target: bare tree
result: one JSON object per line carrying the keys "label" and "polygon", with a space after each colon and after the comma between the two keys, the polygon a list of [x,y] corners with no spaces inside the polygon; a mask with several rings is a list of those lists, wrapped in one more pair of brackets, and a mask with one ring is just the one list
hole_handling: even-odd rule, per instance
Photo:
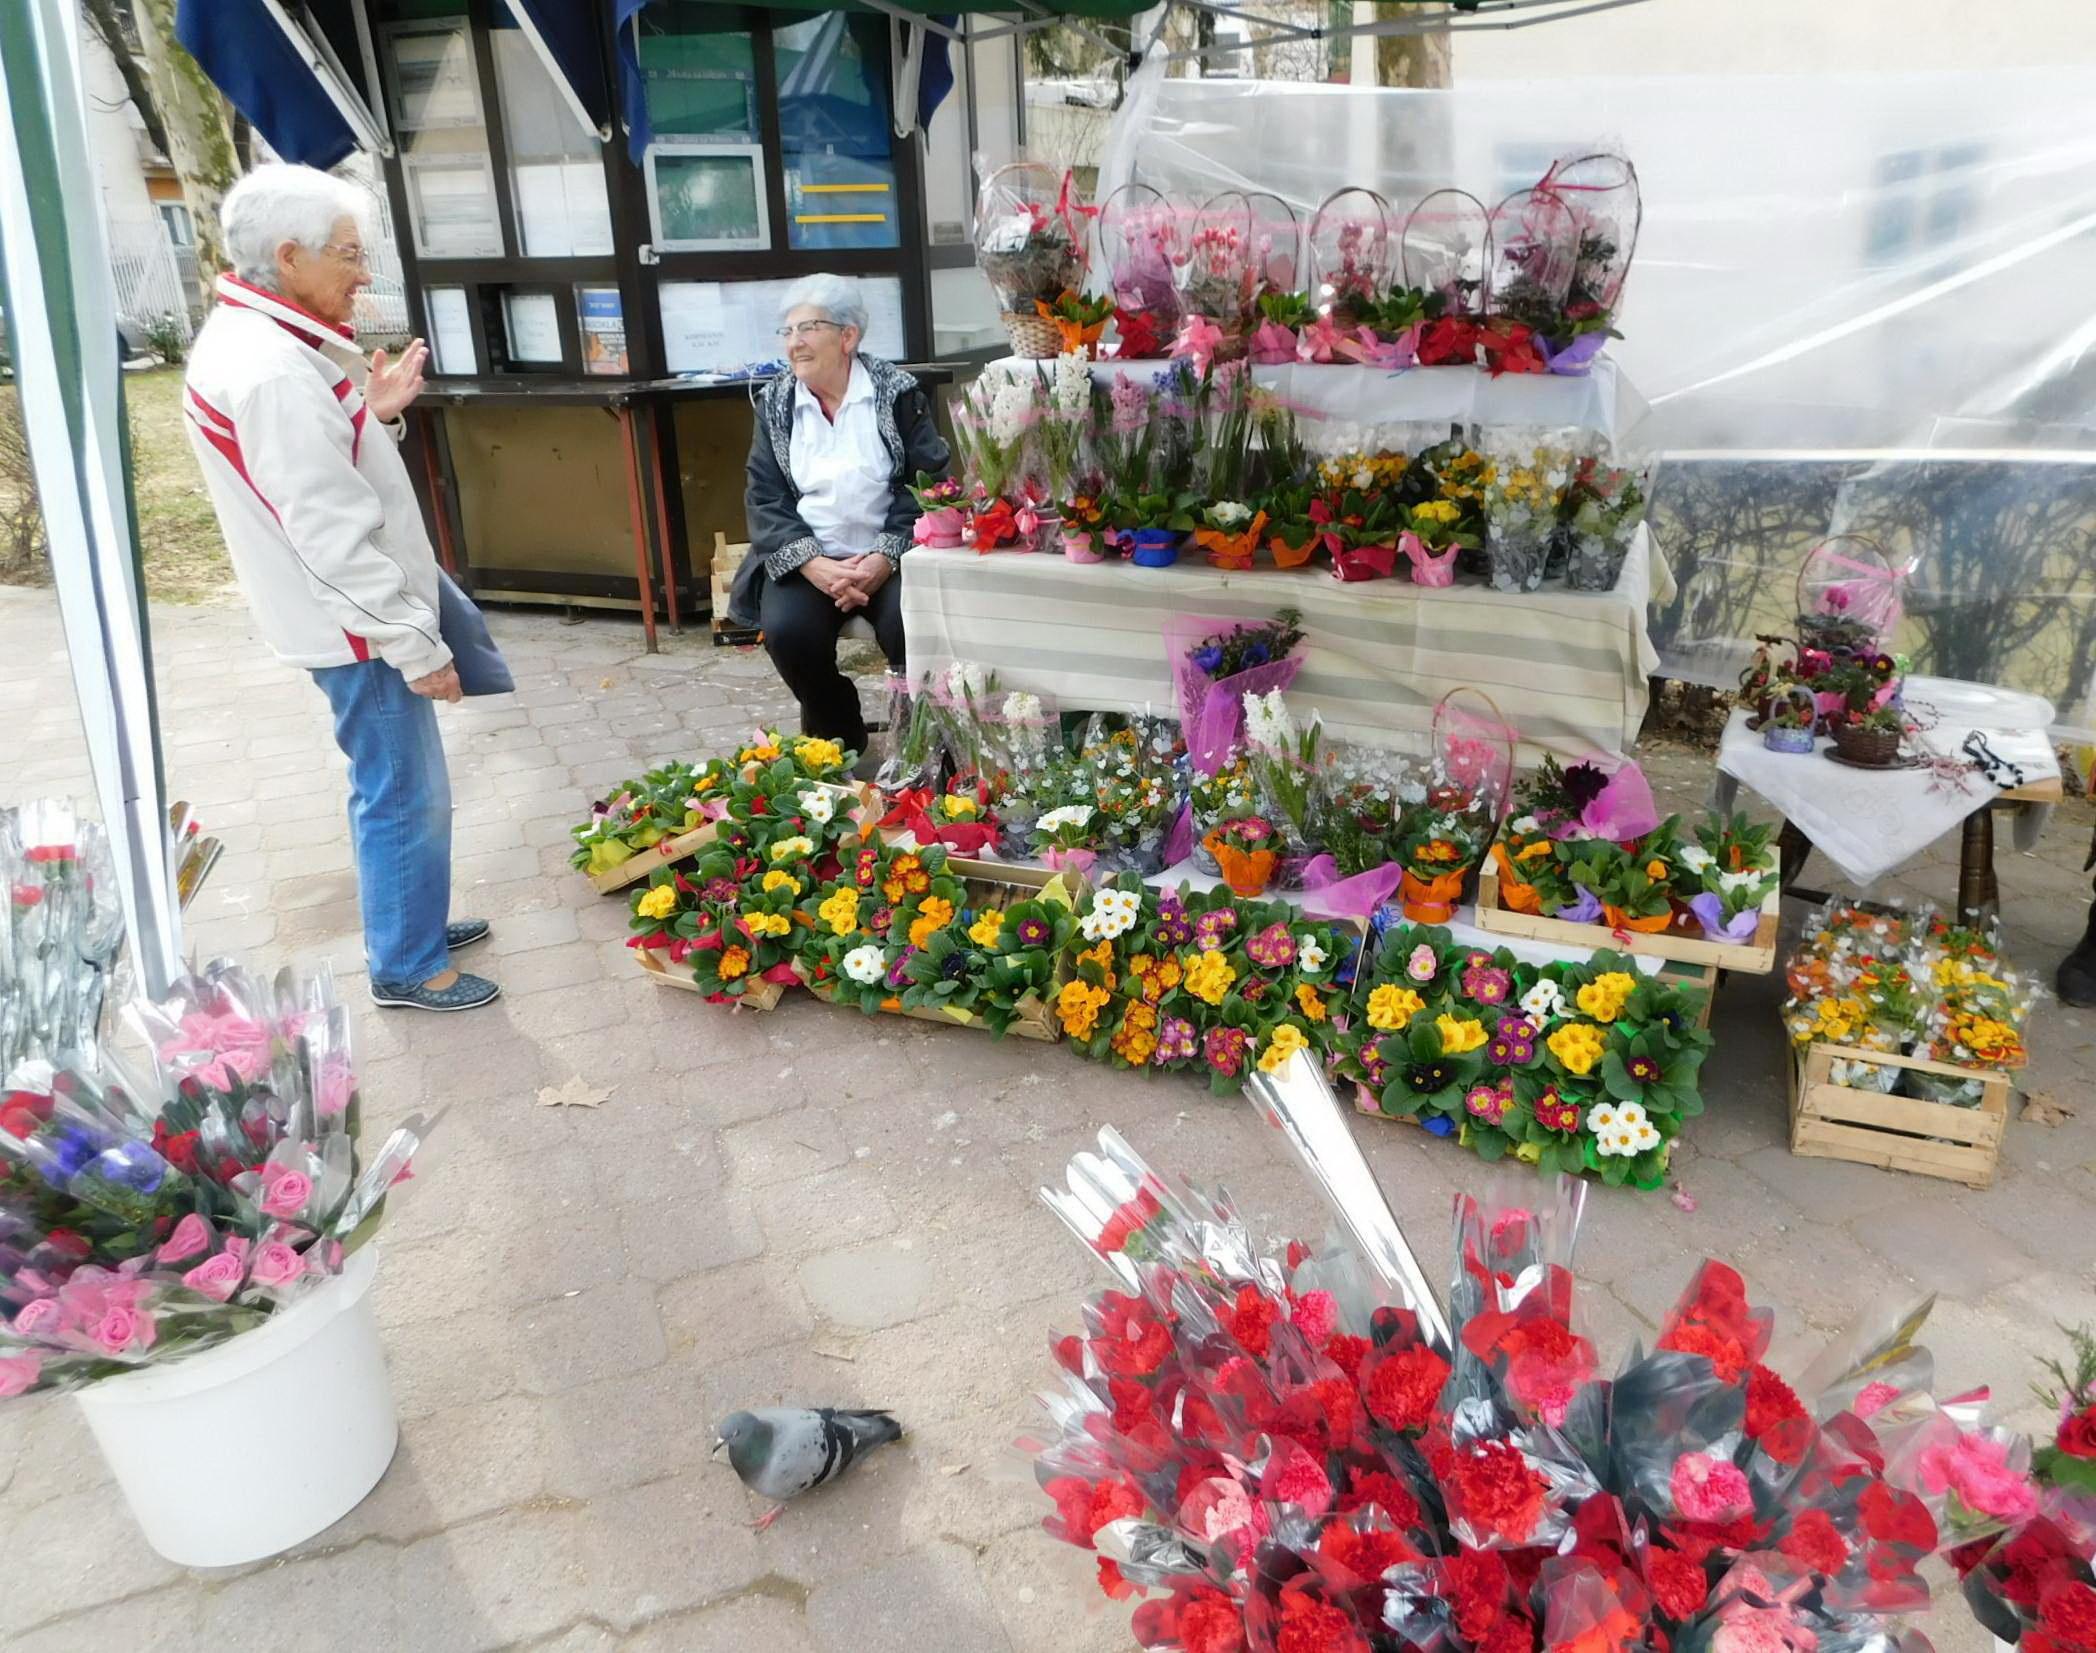
{"label": "bare tree", "polygon": [[200,274],[207,277],[229,267],[219,230],[219,210],[225,193],[239,175],[228,107],[222,95],[176,38],[174,0],[135,0],[139,37],[165,134],[167,155],[180,180],[193,225]]}
{"label": "bare tree", "polygon": [[83,15],[112,59],[125,86],[129,100],[138,113],[157,154],[169,155],[168,140],[146,70],[133,46],[133,32],[120,5],[122,0],[82,0]]}
{"label": "bare tree", "polygon": [[1448,7],[1444,4],[1398,4],[1386,0],[1376,8],[1380,21],[1440,18],[1440,25],[1417,34],[1374,37],[1379,86],[1444,89],[1452,84],[1452,38],[1446,26]]}

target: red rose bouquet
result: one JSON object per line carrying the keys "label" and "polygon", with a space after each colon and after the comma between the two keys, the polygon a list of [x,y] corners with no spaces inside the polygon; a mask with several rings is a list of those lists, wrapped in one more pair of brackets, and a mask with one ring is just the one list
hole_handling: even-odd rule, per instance
{"label": "red rose bouquet", "polygon": [[1177,1653],[1471,1653],[1923,1649],[1885,1622],[1929,1601],[1917,1564],[1938,1547],[1938,1526],[1924,1498],[1887,1478],[1885,1445],[1851,1402],[1869,1372],[1899,1364],[1905,1336],[1852,1338],[1821,1359],[1803,1396],[1763,1364],[1771,1327],[1729,1265],[1707,1262],[1664,1325],[1656,1348],[1608,1368],[1580,1329],[1570,1259],[1585,1188],[1563,1179],[1544,1208],[1462,1196],[1455,1211],[1457,1268],[1445,1320],[1315,1072],[1304,1062],[1252,1080],[1255,1099],[1298,1149],[1361,1249],[1260,1243],[1226,1197],[1181,1186],[1152,1170],[1110,1129],[1045,1198],[1117,1278],[1085,1306],[1083,1331],[1057,1344],[1058,1388],[1044,1400],[1059,1435],[1036,1460],[1053,1536],[1097,1553],[1100,1585],[1113,1598],[1141,1597],[1132,1628],[1142,1648]]}

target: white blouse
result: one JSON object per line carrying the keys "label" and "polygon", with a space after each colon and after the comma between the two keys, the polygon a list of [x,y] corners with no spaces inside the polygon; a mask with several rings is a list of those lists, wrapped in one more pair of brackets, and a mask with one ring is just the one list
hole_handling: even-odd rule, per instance
{"label": "white blouse", "polygon": [[870,376],[855,358],[844,397],[831,421],[805,383],[796,387],[789,455],[792,480],[799,493],[798,513],[831,558],[849,558],[869,553],[883,529],[892,500],[891,459],[879,433],[877,406]]}

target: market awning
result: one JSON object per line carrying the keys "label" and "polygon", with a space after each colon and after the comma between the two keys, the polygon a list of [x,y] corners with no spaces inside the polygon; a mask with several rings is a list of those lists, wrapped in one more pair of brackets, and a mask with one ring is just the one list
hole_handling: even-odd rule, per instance
{"label": "market awning", "polygon": [[390,154],[390,140],[308,7],[291,0],[301,15],[294,17],[283,0],[178,0],[176,38],[281,158],[322,168],[332,167],[359,147]]}
{"label": "market awning", "polygon": [[[601,11],[573,0],[509,0],[507,9],[541,61],[559,93],[585,131],[604,141],[611,137],[610,116],[601,45]],[[497,27],[504,22],[498,11]]]}

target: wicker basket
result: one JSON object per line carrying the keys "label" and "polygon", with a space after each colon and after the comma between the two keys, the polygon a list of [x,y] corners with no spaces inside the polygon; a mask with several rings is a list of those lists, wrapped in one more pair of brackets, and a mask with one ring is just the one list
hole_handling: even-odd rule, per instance
{"label": "wicker basket", "polygon": [[1897,729],[1866,728],[1853,724],[1843,724],[1835,728],[1833,735],[1836,747],[1843,758],[1860,765],[1889,766],[1897,760],[1903,732]]}
{"label": "wicker basket", "polygon": [[1053,321],[1037,314],[1030,316],[1017,312],[1001,312],[1001,318],[1016,357],[1028,360],[1050,360],[1061,354],[1062,334]]}

